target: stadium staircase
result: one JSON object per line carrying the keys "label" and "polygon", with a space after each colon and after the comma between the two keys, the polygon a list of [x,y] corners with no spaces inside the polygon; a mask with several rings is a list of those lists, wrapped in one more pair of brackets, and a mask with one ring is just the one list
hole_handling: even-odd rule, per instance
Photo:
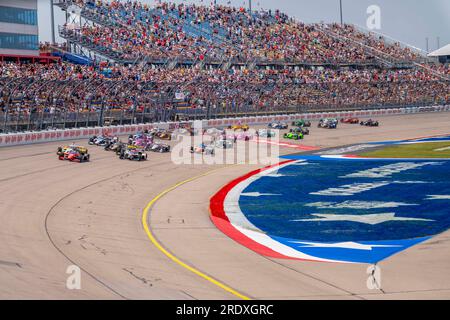
{"label": "stadium staircase", "polygon": [[[183,31],[190,36],[199,39],[204,39],[205,46],[214,45],[220,54],[215,63],[225,70],[230,68],[234,63],[233,59],[228,60],[223,49],[224,44],[235,49],[239,52],[239,48],[230,40],[228,39],[226,30],[221,27],[211,27],[208,21],[197,22],[195,16],[191,15],[181,17],[177,10],[170,10],[164,13],[162,9],[155,8],[148,11],[134,9],[132,13],[136,20],[153,20],[153,16],[157,16],[163,21],[169,21],[169,27],[174,30],[178,29],[179,25],[171,23],[171,18],[183,21],[182,27]],[[421,63],[425,58],[420,61],[415,62],[407,61],[402,61],[351,36],[350,37],[335,32],[326,26],[327,25],[316,25],[318,30],[339,41],[350,44],[363,47],[367,55],[375,57],[373,63],[367,62],[359,64],[369,66],[378,66],[384,68],[411,68],[419,66],[424,67]],[[107,27],[116,27],[131,28],[126,22],[127,17],[130,16],[130,12],[125,12],[118,10],[108,11],[104,8],[94,6],[93,1],[88,3],[82,8],[81,16],[88,21]],[[60,31],[62,37],[104,57],[117,63],[128,64],[133,64],[134,62],[123,58],[123,52],[115,52],[106,47],[100,46],[95,44],[89,39],[66,34]],[[180,57],[177,59],[172,59],[164,62],[170,69],[174,69],[178,64],[203,66],[211,61],[210,56],[206,61],[186,62]],[[54,4],[65,10],[75,2],[71,0],[53,0]],[[254,13],[252,19],[262,19],[270,24],[278,22],[274,16],[267,15],[263,19]],[[246,65],[250,69],[255,69],[259,64],[263,65],[265,61],[259,61],[255,60]],[[154,61],[150,56],[149,61],[158,63],[161,61]],[[337,64],[331,62],[322,65]],[[246,22],[246,18],[242,18],[242,22]],[[202,46],[201,40],[197,45]],[[315,50],[321,50],[320,46]],[[296,62],[292,64],[303,64]],[[80,60],[74,57],[73,60]]]}
{"label": "stadium staircase", "polygon": [[323,26],[317,25],[318,29],[322,32],[335,39],[339,41],[347,43],[351,43],[354,45],[360,46],[364,48],[366,54],[371,55],[375,58],[382,67],[387,68],[411,68],[415,65],[411,62],[402,61],[388,54],[377,49],[367,45],[360,41],[338,34],[334,32],[328,28]]}

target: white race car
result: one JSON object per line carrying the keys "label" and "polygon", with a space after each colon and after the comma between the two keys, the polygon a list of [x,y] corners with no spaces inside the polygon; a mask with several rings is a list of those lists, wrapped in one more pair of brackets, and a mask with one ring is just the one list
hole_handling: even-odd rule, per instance
{"label": "white race car", "polygon": [[214,143],[215,147],[223,149],[228,149],[233,148],[233,142],[230,140],[219,140]]}
{"label": "white race car", "polygon": [[215,149],[214,145],[207,145],[203,143],[195,147],[191,147],[191,148],[190,152],[193,153],[210,155],[214,155],[215,153]]}
{"label": "white race car", "polygon": [[148,156],[144,149],[142,148],[132,147],[128,147],[128,148],[122,151],[120,155],[120,159],[125,160],[125,159],[132,160],[142,161],[143,160],[147,160]]}
{"label": "white race car", "polygon": [[215,136],[222,135],[224,130],[219,129],[215,128],[210,128],[209,129],[208,128],[206,132],[208,135]]}
{"label": "white race car", "polygon": [[265,138],[269,138],[274,137],[276,136],[276,132],[274,130],[266,129],[260,129],[257,131],[257,135],[260,137]]}

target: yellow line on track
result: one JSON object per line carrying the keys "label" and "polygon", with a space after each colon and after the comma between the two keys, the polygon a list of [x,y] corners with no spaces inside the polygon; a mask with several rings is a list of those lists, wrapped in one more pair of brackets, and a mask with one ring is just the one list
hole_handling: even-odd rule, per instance
{"label": "yellow line on track", "polygon": [[190,178],[178,183],[171,187],[165,190],[152,199],[143,210],[142,219],[142,224],[147,235],[150,240],[155,247],[173,261],[182,267],[197,275],[213,284],[243,300],[250,300],[250,298],[242,294],[217,280],[205,274],[191,266],[190,266],[179,259],[174,255],[167,250],[161,245],[153,234],[148,224],[148,219],[150,210],[157,201],[161,198],[168,193],[185,184],[195,180],[213,173],[224,168],[212,170],[197,176]]}

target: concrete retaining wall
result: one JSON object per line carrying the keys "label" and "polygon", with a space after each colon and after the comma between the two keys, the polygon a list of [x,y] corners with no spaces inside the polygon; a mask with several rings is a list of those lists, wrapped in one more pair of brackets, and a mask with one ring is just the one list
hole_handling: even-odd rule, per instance
{"label": "concrete retaining wall", "polygon": [[[192,121],[179,123],[172,122],[160,123],[102,127],[67,129],[33,132],[28,132],[5,134],[0,134],[0,147],[31,144],[55,141],[74,140],[87,138],[94,135],[99,135],[107,133],[114,135],[124,135],[133,134],[140,131],[149,130],[155,127],[165,129],[174,129],[185,124],[192,125]],[[290,115],[248,117],[238,118],[231,118],[207,120],[202,120],[202,125],[204,128],[215,127],[223,127],[240,123],[253,125],[262,124],[279,121],[289,122],[301,119],[312,120],[318,120],[322,118],[364,117],[374,117],[410,114],[443,112],[450,111],[450,105],[445,106],[438,106],[384,109],[374,110],[346,111],[322,113],[310,113]]]}

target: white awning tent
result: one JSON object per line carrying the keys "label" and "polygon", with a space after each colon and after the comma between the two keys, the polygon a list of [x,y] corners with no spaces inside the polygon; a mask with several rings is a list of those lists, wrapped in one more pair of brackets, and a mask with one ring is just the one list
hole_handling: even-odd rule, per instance
{"label": "white awning tent", "polygon": [[447,45],[435,51],[428,54],[428,57],[435,57],[450,56],[450,44]]}

